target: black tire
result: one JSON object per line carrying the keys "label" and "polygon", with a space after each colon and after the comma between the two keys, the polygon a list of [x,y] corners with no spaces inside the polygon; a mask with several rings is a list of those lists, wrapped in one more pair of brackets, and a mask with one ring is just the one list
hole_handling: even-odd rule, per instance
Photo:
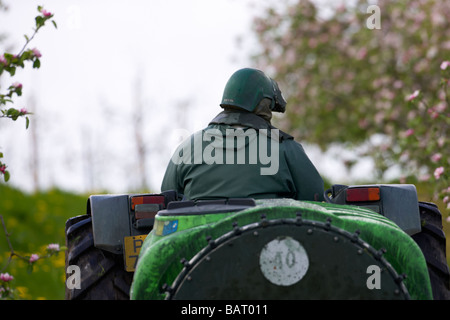
{"label": "black tire", "polygon": [[419,202],[419,208],[421,219],[422,231],[419,233],[412,236],[412,237],[421,249],[425,257],[427,264],[431,282],[433,297],[436,300],[450,300],[450,273],[446,258],[446,238],[442,224],[442,216],[438,208],[435,204],[426,202]]}
{"label": "black tire", "polygon": [[69,219],[66,223],[66,270],[69,265],[76,265],[80,267],[80,289],[70,289],[66,287],[65,300],[128,300],[133,274],[125,271],[123,259],[122,255],[116,255],[99,249],[94,247],[91,216],[83,215]]}

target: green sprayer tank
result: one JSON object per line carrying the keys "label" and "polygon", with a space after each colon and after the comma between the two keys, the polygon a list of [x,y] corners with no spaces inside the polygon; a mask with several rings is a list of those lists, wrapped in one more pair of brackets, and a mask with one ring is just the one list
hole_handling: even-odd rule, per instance
{"label": "green sprayer tank", "polygon": [[326,202],[299,201],[291,199],[222,199],[198,201],[184,201],[175,193],[127,195],[99,195],[89,197],[87,214],[70,219],[66,225],[67,247],[66,265],[78,265],[82,271],[79,288],[72,287],[66,290],[66,299],[198,300],[306,300],[310,299],[403,300],[449,299],[449,274],[445,254],[445,235],[442,231],[440,212],[434,204],[419,202],[414,185],[381,185],[347,186],[336,185],[326,192]]}

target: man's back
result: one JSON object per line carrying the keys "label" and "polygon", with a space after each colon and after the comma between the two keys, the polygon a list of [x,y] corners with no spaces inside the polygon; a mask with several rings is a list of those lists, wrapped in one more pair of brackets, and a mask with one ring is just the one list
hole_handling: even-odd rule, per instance
{"label": "man's back", "polygon": [[[229,112],[227,119],[236,119],[239,125],[229,121],[225,121],[220,116],[216,117],[229,124],[219,123],[213,120],[207,128],[194,134],[177,149],[168,168],[162,184],[162,190],[177,190],[190,200],[238,197],[263,198],[278,198],[283,197],[307,200],[322,200],[323,182],[319,174],[306,155],[301,145],[294,141],[292,137],[267,124],[263,125],[255,119],[257,124],[252,126],[253,120],[242,125],[238,115]],[[259,117],[251,114],[246,116]]]}

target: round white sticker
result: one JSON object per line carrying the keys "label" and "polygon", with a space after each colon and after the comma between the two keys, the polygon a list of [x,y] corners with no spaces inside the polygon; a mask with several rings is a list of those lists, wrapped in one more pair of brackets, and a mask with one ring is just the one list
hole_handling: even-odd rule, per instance
{"label": "round white sticker", "polygon": [[272,283],[281,286],[289,286],[294,284],[301,280],[305,275],[309,266],[309,260],[306,252],[302,245],[296,240],[290,237],[278,237],[265,245],[260,254],[260,268],[265,277]]}

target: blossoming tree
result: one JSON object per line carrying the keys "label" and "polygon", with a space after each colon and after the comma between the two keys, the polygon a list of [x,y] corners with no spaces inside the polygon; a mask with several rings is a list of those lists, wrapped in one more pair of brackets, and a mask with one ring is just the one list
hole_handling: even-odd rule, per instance
{"label": "blossoming tree", "polygon": [[[336,144],[355,150],[359,157],[370,157],[374,162],[380,181],[389,168],[394,166],[400,169],[405,177],[430,181],[445,200],[450,191],[448,184],[450,165],[449,131],[450,125],[449,93],[450,65],[450,4],[447,0],[377,1],[377,12],[372,11],[367,1],[358,0],[354,6],[339,5],[331,14],[323,18],[312,0],[280,1],[276,7],[268,7],[254,21],[254,29],[261,48],[254,55],[255,63],[261,68],[270,71],[284,90],[289,106],[284,117],[279,119],[280,125],[301,141],[316,144],[325,149]],[[377,13],[380,28],[370,28],[369,20]]]}
{"label": "blossoming tree", "polygon": [[[25,35],[26,42],[22,49],[17,54],[5,53],[0,53],[0,76],[9,73],[10,78],[13,78],[17,68],[25,68],[25,62],[31,62],[34,68],[40,68],[40,63],[41,53],[37,48],[29,49],[28,45],[37,33],[45,24],[49,19],[56,28],[55,20],[50,20],[53,16],[53,14],[38,6],[39,15],[35,16],[35,27],[34,32],[31,37]],[[6,223],[0,213],[0,224],[7,239],[9,254],[6,264],[0,268],[0,299],[8,299],[15,298],[14,290],[10,284],[14,277],[7,272],[2,272],[7,269],[12,259],[17,258],[27,262],[29,271],[31,272],[35,263],[40,259],[47,258],[59,253],[60,249],[59,244],[52,244],[48,245],[45,253],[41,254],[34,253],[30,255],[20,254],[15,251],[9,237],[10,235],[6,228]],[[15,121],[19,118],[25,116],[26,120],[26,129],[29,125],[28,111],[23,107],[19,109],[13,106],[14,102],[13,100],[15,96],[21,96],[23,87],[20,82],[13,82],[7,89],[7,93],[0,93],[0,118],[6,118]],[[0,160],[0,177],[2,176],[6,183],[9,179],[10,175],[5,164]],[[0,159],[3,158],[3,153],[0,152]],[[0,0],[0,9],[2,8],[2,4]]]}

